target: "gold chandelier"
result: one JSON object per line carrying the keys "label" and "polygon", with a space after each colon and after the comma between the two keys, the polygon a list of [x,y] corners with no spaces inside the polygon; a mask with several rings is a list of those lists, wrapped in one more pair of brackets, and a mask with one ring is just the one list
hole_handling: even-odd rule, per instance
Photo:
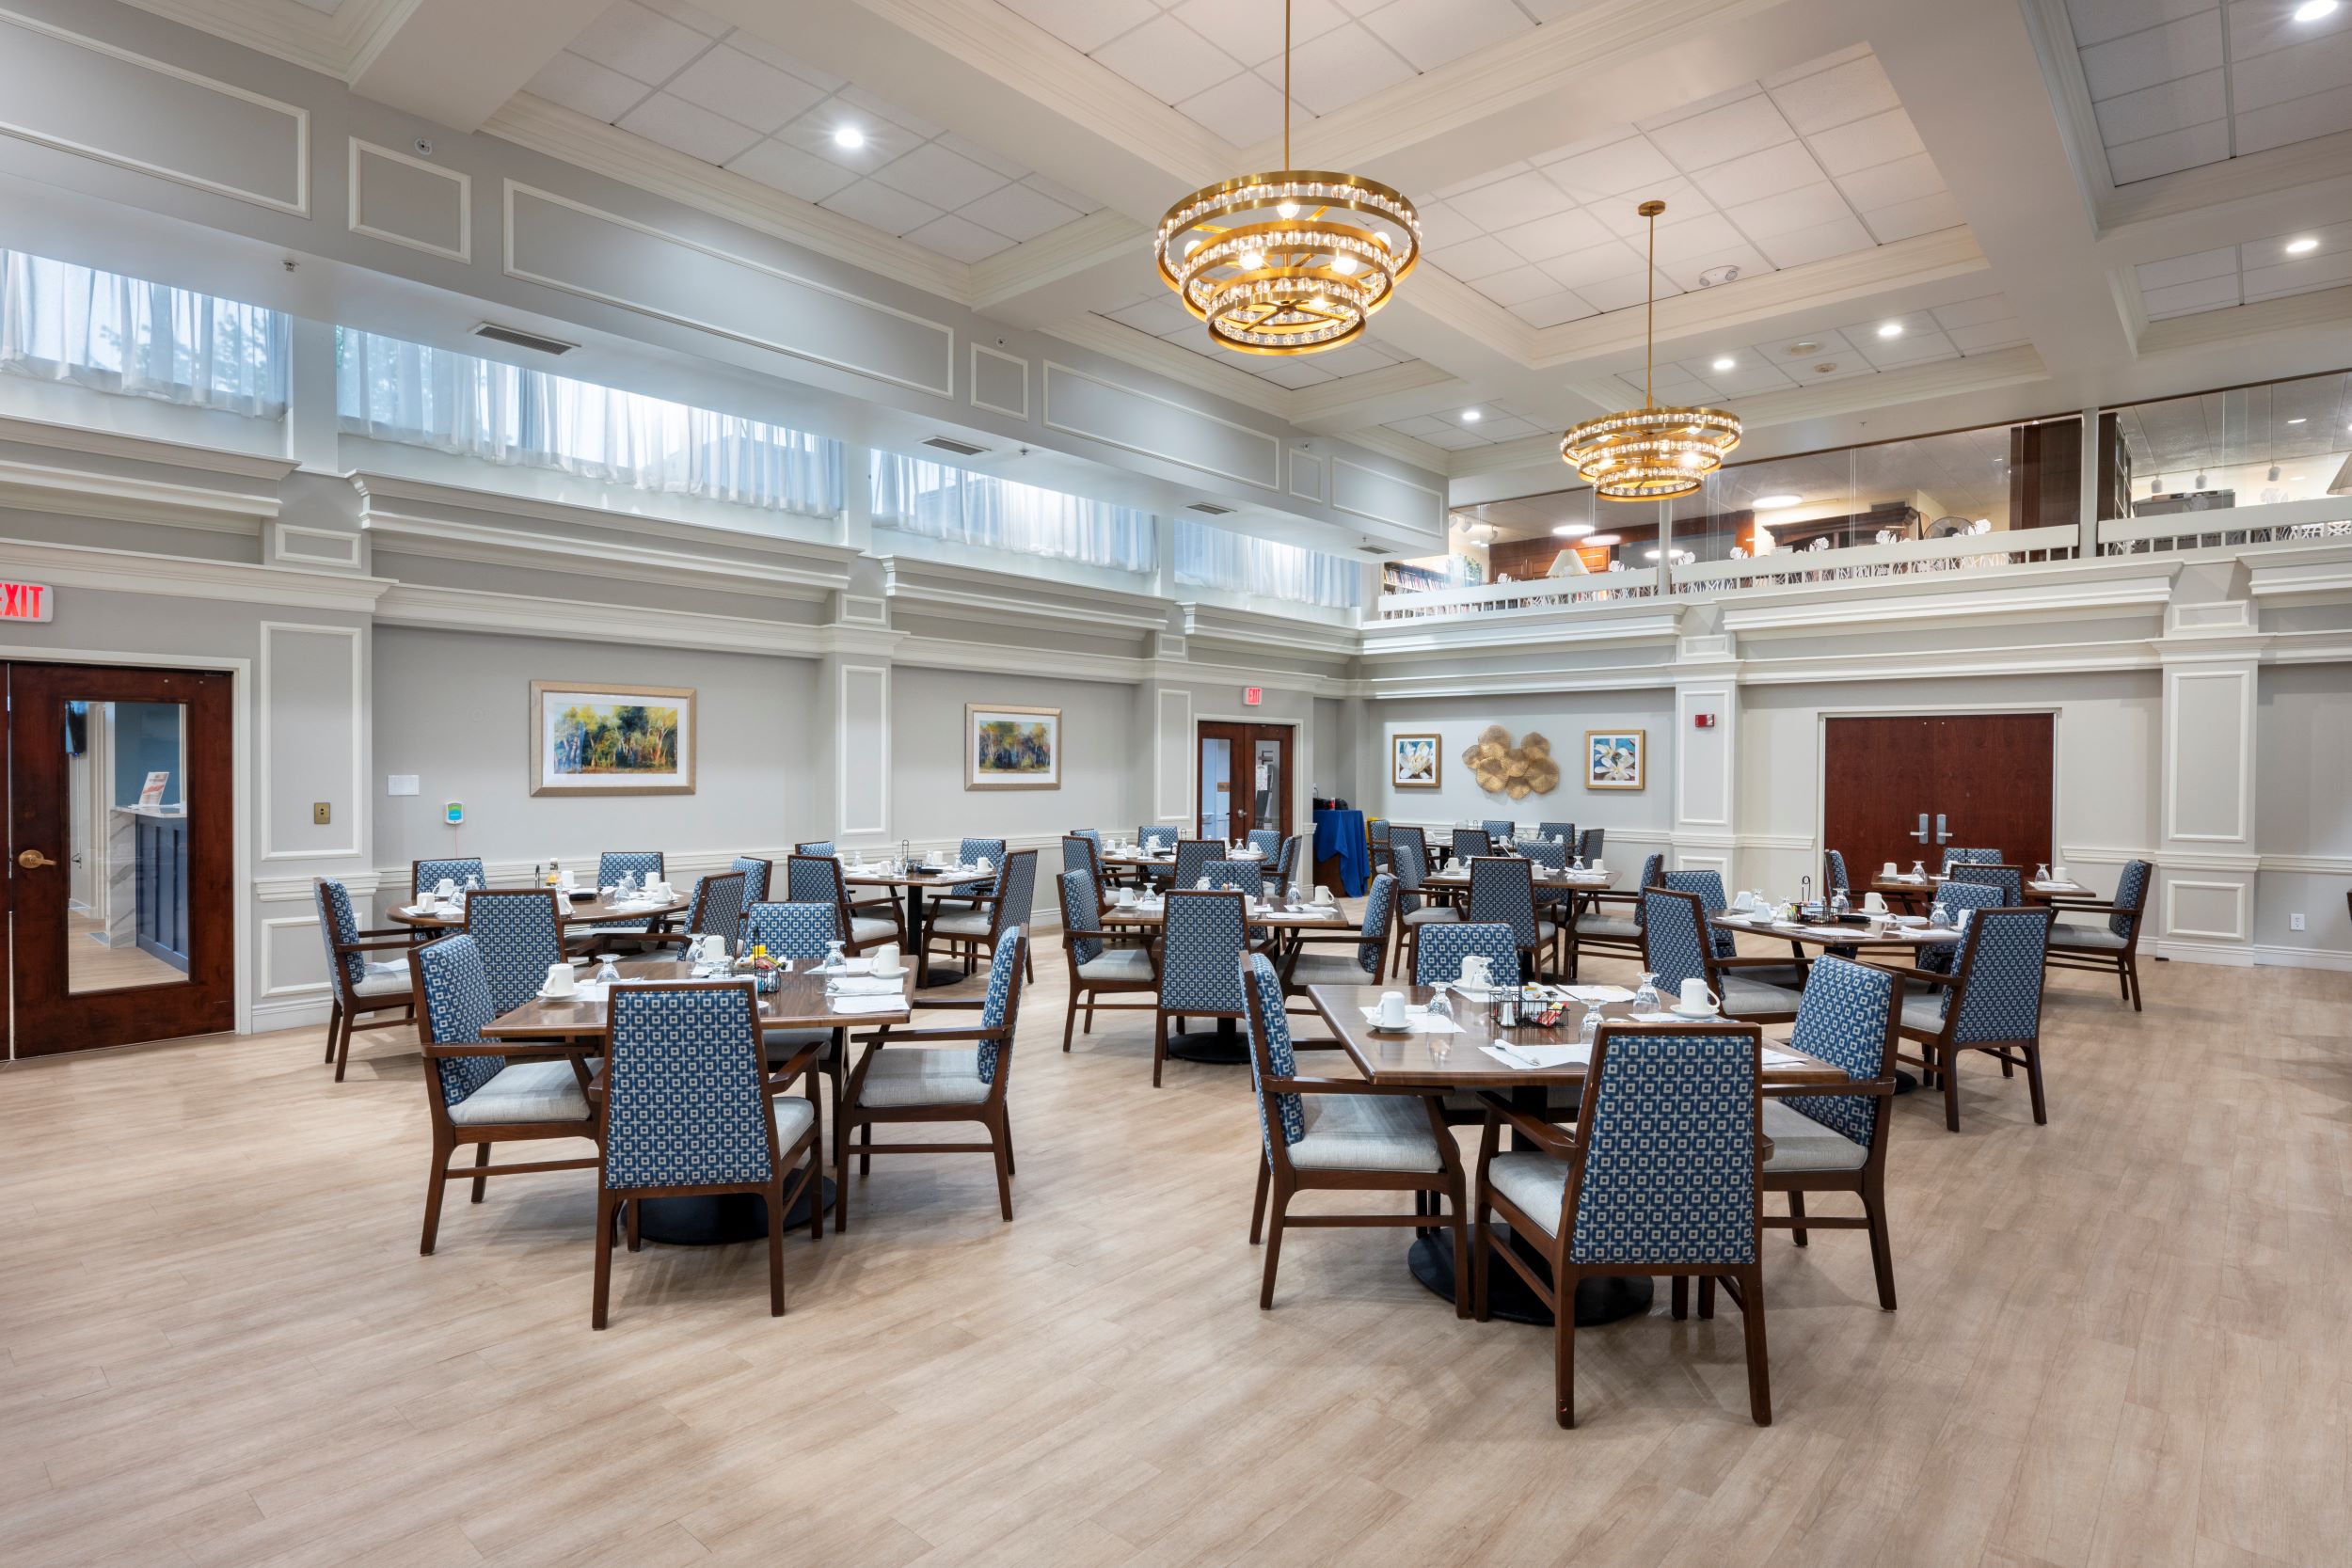
{"label": "gold chandelier", "polygon": [[1644,406],[1585,420],[1568,431],[1562,440],[1562,456],[1602,498],[1616,500],[1669,499],[1696,492],[1704,476],[1720,468],[1724,456],[1738,446],[1743,430],[1739,418],[1728,411],[1704,407],[1659,407],[1651,391],[1654,356],[1655,219],[1666,210],[1662,199],[1643,201],[1636,211],[1648,220],[1649,240]]}
{"label": "gold chandelier", "polygon": [[1253,355],[1299,355],[1338,347],[1355,338],[1421,259],[1421,223],[1411,201],[1386,184],[1342,172],[1290,169],[1290,3],[1285,0],[1283,170],[1238,177],[1194,192],[1172,206],[1157,227],[1155,255],[1160,274],[1220,346]]}

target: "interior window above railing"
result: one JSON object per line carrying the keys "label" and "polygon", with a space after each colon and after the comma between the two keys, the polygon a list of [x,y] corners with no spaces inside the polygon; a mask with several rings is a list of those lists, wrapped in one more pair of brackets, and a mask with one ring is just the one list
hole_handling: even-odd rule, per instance
{"label": "interior window above railing", "polygon": [[1365,567],[1354,559],[1178,518],[1173,520],[1173,567],[1178,583],[1216,588],[1269,599],[1339,609],[1355,609],[1363,605]]}
{"label": "interior window above railing", "polygon": [[0,250],[0,372],[275,421],[286,413],[292,319],[276,310],[20,252]]}
{"label": "interior window above railing", "polygon": [[912,457],[878,451],[871,456],[872,515],[879,525],[946,542],[1138,573],[1152,573],[1158,563],[1154,518],[1150,513]]}

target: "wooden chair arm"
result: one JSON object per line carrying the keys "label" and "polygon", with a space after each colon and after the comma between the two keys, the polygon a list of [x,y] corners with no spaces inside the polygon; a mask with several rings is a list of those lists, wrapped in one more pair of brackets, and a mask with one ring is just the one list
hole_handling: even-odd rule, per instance
{"label": "wooden chair arm", "polygon": [[[1754,957],[1715,958],[1710,956],[1708,961],[1710,967],[1716,970],[1725,970],[1788,967],[1788,959],[1776,957]],[[1861,940],[1860,930],[1857,927],[1857,940]]]}
{"label": "wooden chair arm", "polygon": [[1412,1098],[1434,1098],[1443,1091],[1409,1085],[1374,1084],[1360,1080],[1294,1076],[1289,1078],[1267,1078],[1263,1087],[1270,1093],[1336,1094]]}
{"label": "wooden chair arm", "polygon": [[771,1094],[789,1088],[802,1078],[813,1072],[824,1048],[818,1044],[804,1048],[787,1060],[779,1068],[764,1075],[763,1082]]}
{"label": "wooden chair arm", "polygon": [[456,1042],[436,1042],[423,1045],[421,1051],[426,1059],[491,1056],[513,1056],[536,1051],[544,1054],[560,1053],[564,1048],[550,1046],[544,1042],[513,1040],[507,1041]]}
{"label": "wooden chair arm", "polygon": [[1865,966],[1903,978],[1915,980],[1930,985],[1947,986],[1954,984],[1958,977],[1909,966],[1866,960]]}
{"label": "wooden chair arm", "polygon": [[[414,944],[413,937],[403,931],[397,940],[365,941],[334,943],[334,952],[341,954],[408,948]],[[389,935],[389,933],[362,933],[368,935]]]}
{"label": "wooden chair arm", "polygon": [[1547,1152],[1565,1158],[1573,1155],[1580,1146],[1577,1139],[1562,1132],[1550,1123],[1518,1109],[1492,1092],[1480,1091],[1478,1097],[1487,1112],[1487,1124],[1490,1131],[1505,1124]]}
{"label": "wooden chair arm", "polygon": [[2110,901],[2079,900],[2057,895],[2048,900],[2048,907],[2056,911],[2071,912],[2090,912],[2099,911],[2138,914],[2141,911],[2135,909],[2124,909]]}
{"label": "wooden chair arm", "polygon": [[1003,1028],[988,1029],[910,1028],[900,1027],[894,1031],[888,1028],[872,1034],[852,1037],[857,1044],[885,1044],[922,1043],[949,1040],[1008,1040],[1007,1033]]}

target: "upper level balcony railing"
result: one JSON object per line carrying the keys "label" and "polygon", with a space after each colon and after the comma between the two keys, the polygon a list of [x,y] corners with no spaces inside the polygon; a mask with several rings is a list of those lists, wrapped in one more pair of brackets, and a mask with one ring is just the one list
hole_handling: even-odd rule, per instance
{"label": "upper level balcony railing", "polygon": [[2079,531],[2072,525],[1835,548],[1779,551],[1758,557],[1673,566],[1672,592],[1677,594],[1706,594],[1820,583],[1912,578],[2074,559],[2079,547]]}
{"label": "upper level balcony railing", "polygon": [[1381,594],[1365,618],[1368,623],[1535,609],[1548,610],[1652,598],[1660,592],[1660,573],[1654,569],[1640,569]]}
{"label": "upper level balcony railing", "polygon": [[2328,496],[2309,499],[2102,521],[2097,526],[2097,553],[2102,557],[2204,550],[2236,550],[2280,545],[2352,541],[2352,496]]}

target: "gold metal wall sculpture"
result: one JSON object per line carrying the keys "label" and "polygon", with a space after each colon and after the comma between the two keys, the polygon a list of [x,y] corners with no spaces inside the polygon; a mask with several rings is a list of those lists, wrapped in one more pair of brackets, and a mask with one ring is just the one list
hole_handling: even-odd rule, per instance
{"label": "gold metal wall sculpture", "polygon": [[1550,754],[1550,742],[1539,733],[1531,732],[1514,743],[1509,730],[1501,725],[1488,725],[1461,755],[1478,786],[1485,791],[1503,794],[1512,800],[1550,793],[1559,784],[1562,769]]}

